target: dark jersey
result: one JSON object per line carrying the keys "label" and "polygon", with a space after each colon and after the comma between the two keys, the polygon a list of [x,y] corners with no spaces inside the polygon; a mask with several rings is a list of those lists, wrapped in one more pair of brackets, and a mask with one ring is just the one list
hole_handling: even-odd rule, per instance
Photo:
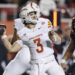
{"label": "dark jersey", "polygon": [[72,21],[72,29],[71,34],[71,38],[74,42],[75,44],[75,16]]}
{"label": "dark jersey", "polygon": [[75,33],[73,32],[71,32],[71,38],[75,43]]}

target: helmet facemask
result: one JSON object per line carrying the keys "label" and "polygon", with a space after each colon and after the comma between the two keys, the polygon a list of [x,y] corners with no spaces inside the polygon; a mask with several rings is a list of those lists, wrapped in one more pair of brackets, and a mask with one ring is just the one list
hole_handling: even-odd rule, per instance
{"label": "helmet facemask", "polygon": [[[28,23],[37,24],[37,22],[40,16],[40,12],[38,7],[37,9],[38,6],[34,3],[30,3],[26,6],[27,7],[22,8],[20,15],[20,19],[21,18],[23,23],[27,23],[28,25]],[[37,19],[32,19],[31,16],[28,15],[33,12],[34,12]],[[34,6],[32,8],[31,4]]]}
{"label": "helmet facemask", "polygon": [[[36,24],[38,20],[37,13],[36,11],[32,11],[34,12],[30,12],[28,15],[28,21],[30,21],[30,23]],[[31,15],[32,13],[32,17]]]}

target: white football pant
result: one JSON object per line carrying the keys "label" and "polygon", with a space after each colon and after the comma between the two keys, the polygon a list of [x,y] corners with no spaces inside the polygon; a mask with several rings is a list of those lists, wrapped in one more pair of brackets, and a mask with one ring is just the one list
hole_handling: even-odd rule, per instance
{"label": "white football pant", "polygon": [[[52,56],[51,54],[51,56],[43,58],[43,59],[36,60],[31,62],[32,63],[31,67],[31,71],[30,75],[47,75],[45,74],[50,75],[65,75],[64,71],[63,70],[60,65],[59,66],[55,59],[53,54]],[[38,63],[37,64],[37,62],[38,62]]]}

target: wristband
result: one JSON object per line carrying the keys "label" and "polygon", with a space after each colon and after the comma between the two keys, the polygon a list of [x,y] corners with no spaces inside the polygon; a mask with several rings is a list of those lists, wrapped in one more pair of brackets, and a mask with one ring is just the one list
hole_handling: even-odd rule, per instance
{"label": "wristband", "polygon": [[3,35],[2,34],[1,39],[3,39],[7,38],[7,35]]}

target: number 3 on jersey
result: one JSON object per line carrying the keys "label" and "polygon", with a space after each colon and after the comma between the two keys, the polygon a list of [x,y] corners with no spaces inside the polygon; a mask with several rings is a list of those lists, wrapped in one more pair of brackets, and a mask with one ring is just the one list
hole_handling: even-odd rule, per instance
{"label": "number 3 on jersey", "polygon": [[40,50],[38,49],[35,50],[39,53],[43,52],[43,46],[40,42],[40,38],[38,38],[34,40],[33,39],[34,43],[37,43],[37,47],[38,47],[42,48]]}

